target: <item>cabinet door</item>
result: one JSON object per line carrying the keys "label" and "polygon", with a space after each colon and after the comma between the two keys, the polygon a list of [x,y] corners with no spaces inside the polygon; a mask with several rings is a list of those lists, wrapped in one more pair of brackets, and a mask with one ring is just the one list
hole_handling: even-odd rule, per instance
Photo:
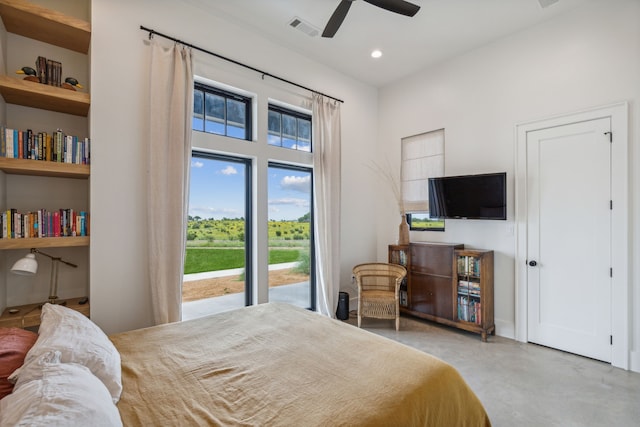
{"label": "cabinet door", "polygon": [[454,249],[453,246],[449,246],[411,245],[411,267],[413,271],[421,273],[452,277],[452,272],[453,253]]}
{"label": "cabinet door", "polygon": [[445,319],[453,320],[453,297],[451,289],[452,285],[450,277],[443,277],[417,273],[413,273],[411,277],[411,283],[410,308],[415,311]]}

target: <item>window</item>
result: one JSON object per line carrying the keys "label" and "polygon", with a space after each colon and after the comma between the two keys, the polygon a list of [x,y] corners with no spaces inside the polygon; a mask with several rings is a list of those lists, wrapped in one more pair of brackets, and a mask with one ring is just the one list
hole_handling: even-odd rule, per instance
{"label": "window", "polygon": [[444,219],[438,218],[431,218],[429,213],[410,213],[406,215],[411,230],[418,231],[444,231]]}
{"label": "window", "polygon": [[194,103],[192,129],[194,130],[247,140],[251,140],[252,136],[251,125],[251,99],[231,92],[196,83],[194,91]]}
{"label": "window", "polygon": [[209,314],[245,306],[251,303],[250,269],[246,269],[246,265],[251,265],[251,214],[251,162],[246,159],[193,151],[190,173],[190,186],[183,291],[183,306],[183,321],[196,316],[188,313],[198,313],[205,305],[196,301],[207,301],[205,314]]}
{"label": "window", "polygon": [[315,309],[315,288],[313,280],[313,248],[312,169],[270,162],[268,168],[268,180],[269,218],[268,222],[269,238],[269,301],[285,302],[305,308]]}
{"label": "window", "polygon": [[[246,92],[223,83],[208,85],[203,78],[194,85],[194,98],[192,162],[190,172],[189,216],[183,290],[183,320],[256,303],[278,301],[316,310],[316,295],[314,271],[312,196],[313,156],[311,149],[311,114],[298,106],[289,106],[274,100],[274,105],[257,102],[258,94],[243,96]],[[252,140],[252,144],[235,144],[229,137]],[[264,105],[259,117],[268,116],[268,120],[255,121],[259,105]],[[265,236],[261,232],[266,225],[268,232]],[[259,128],[251,131],[250,122]],[[273,146],[289,148],[281,151]],[[268,280],[261,280],[266,273]]]}
{"label": "window", "polygon": [[311,152],[311,117],[308,115],[270,104],[268,115],[268,144],[281,147],[303,151]]}
{"label": "window", "polygon": [[444,219],[429,217],[428,184],[428,178],[444,176],[444,129],[442,129],[408,137],[402,138],[401,145],[402,156],[401,173],[401,190],[404,208],[408,215],[408,221],[412,230],[419,230],[444,231]]}

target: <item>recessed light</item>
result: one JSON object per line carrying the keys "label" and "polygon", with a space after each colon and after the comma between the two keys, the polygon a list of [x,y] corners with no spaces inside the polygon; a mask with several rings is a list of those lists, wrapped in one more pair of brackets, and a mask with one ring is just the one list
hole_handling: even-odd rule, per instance
{"label": "recessed light", "polygon": [[382,52],[380,50],[376,49],[371,52],[371,57],[374,58],[380,58],[382,56]]}

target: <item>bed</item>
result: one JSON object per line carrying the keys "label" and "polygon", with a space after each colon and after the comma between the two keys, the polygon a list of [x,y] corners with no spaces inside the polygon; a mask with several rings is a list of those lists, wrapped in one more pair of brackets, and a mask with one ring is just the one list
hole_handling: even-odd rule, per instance
{"label": "bed", "polygon": [[121,355],[123,392],[117,405],[124,425],[150,425],[293,426],[490,426],[489,418],[479,400],[454,368],[434,357],[347,324],[287,304],[270,303],[245,308],[194,320],[127,332],[110,337]]}
{"label": "bed", "polygon": [[0,341],[9,343],[6,353],[17,367],[7,378],[8,394],[0,398],[0,427],[11,426],[305,426],[489,426],[490,422],[480,401],[455,369],[439,359],[345,323],[288,304],[270,303],[240,309],[189,321],[164,325],[107,336],[85,316],[68,308],[47,304],[43,306],[38,337],[9,330]]}

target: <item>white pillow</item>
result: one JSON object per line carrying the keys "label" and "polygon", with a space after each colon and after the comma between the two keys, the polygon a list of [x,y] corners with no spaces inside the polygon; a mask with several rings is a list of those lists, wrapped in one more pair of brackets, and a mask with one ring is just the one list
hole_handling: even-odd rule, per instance
{"label": "white pillow", "polygon": [[[76,311],[60,305],[45,304],[42,309],[38,340],[25,356],[25,365],[51,351],[59,351],[61,355],[61,363],[77,363],[86,367],[105,384],[111,395],[114,403],[118,402],[122,391],[120,355],[113,344],[102,330],[84,315]],[[17,374],[19,382],[22,373]]]}
{"label": "white pillow", "polygon": [[106,386],[84,366],[73,363],[55,363],[60,361],[60,352],[48,352],[40,358],[23,367],[21,377],[21,384],[15,388],[13,392],[0,401],[0,427],[16,426],[43,427],[67,427],[82,426],[101,427],[122,426],[120,415]]}

